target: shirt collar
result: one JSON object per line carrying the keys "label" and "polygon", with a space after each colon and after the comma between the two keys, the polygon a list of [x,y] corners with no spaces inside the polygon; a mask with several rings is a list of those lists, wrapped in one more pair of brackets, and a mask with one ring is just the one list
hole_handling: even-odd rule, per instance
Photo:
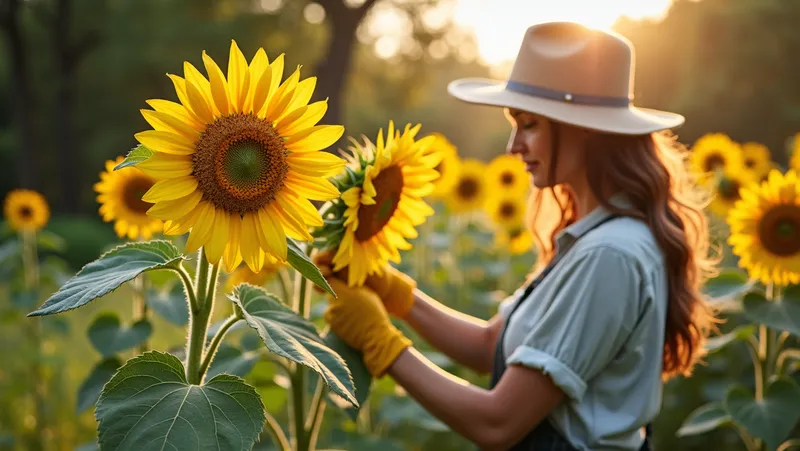
{"label": "shirt collar", "polygon": [[[613,214],[612,212],[600,205],[582,218],[564,229],[557,235],[556,240],[559,249],[563,249],[566,245],[574,241]],[[627,209],[633,206],[623,193],[617,193],[609,198],[609,203],[617,208]]]}

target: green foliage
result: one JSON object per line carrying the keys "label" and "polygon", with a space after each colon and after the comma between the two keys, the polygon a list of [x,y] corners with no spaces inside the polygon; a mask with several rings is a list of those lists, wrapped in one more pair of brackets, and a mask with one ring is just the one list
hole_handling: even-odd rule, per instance
{"label": "green foliage", "polygon": [[723,348],[736,341],[745,341],[753,335],[756,330],[756,325],[749,325],[741,326],[728,333],[714,337],[708,339],[706,343],[706,350],[709,352],[714,352]]}
{"label": "green foliage", "polygon": [[[366,401],[372,386],[372,376],[364,363],[360,353],[347,345],[333,333],[327,333],[324,338],[326,344],[343,359],[352,376],[353,384],[355,392],[355,398],[359,406],[363,406]],[[355,422],[358,414],[358,407],[347,403],[343,407],[348,416]]]}
{"label": "green foliage", "polygon": [[732,419],[754,436],[764,440],[769,450],[775,450],[786,438],[800,418],[800,387],[793,379],[781,378],[768,384],[762,400],[756,400],[748,389],[740,386],[733,387],[726,396],[724,404]]}
{"label": "green foliage", "polygon": [[98,362],[87,377],[79,387],[77,395],[77,403],[76,412],[80,413],[88,409],[96,403],[102,391],[103,387],[113,376],[122,365],[121,361],[115,357],[109,357]]}
{"label": "green foliage", "polygon": [[300,248],[295,241],[287,237],[288,257],[287,262],[306,278],[329,293],[335,295],[334,291],[330,286],[327,281],[322,275],[320,271],[309,258]]}
{"label": "green foliage", "polygon": [[677,432],[677,436],[684,436],[700,434],[708,432],[731,421],[730,415],[721,403],[713,402],[704,405],[695,410],[688,416],[683,425]]}
{"label": "green foliage", "polygon": [[143,272],[157,269],[170,268],[176,268],[180,263],[183,257],[176,247],[169,242],[160,240],[143,243],[126,243],[104,254],[98,259],[82,268],[80,272],[66,283],[37,310],[28,315],[37,316],[59,313],[80,307],[93,300],[108,294],[124,283],[133,279]]}
{"label": "green foliage", "polygon": [[129,152],[121,163],[114,167],[114,170],[118,170],[127,167],[133,166],[146,160],[152,156],[154,152],[150,149],[140,144],[139,144],[130,151]]}
{"label": "green foliage", "polygon": [[229,297],[241,310],[248,325],[257,331],[264,343],[270,351],[293,362],[306,366],[319,374],[332,391],[354,405],[358,405],[350,372],[342,358],[327,346],[312,324],[284,305],[277,298],[260,288],[244,284],[236,287],[233,294]]}
{"label": "green foliage", "polygon": [[800,336],[800,287],[791,287],[786,290],[783,296],[769,301],[765,296],[757,292],[748,293],[743,299],[744,314],[747,318],[755,322],[764,324],[772,328],[787,331],[796,335]]}
{"label": "green foliage", "polygon": [[97,316],[90,326],[87,332],[89,339],[96,350],[104,357],[109,357],[126,350],[130,349],[143,343],[148,340],[152,333],[152,326],[147,319],[142,319],[125,328],[121,323],[119,316],[114,313],[107,312]]}
{"label": "green foliage", "polygon": [[257,351],[244,351],[236,347],[223,344],[217,352],[206,376],[212,378],[217,375],[224,373],[242,377],[247,376],[261,357],[261,353]]}
{"label": "green foliage", "polygon": [[152,288],[148,290],[147,303],[157,314],[176,326],[185,326],[189,320],[189,315],[184,287],[181,283],[174,283],[171,288]]}
{"label": "green foliage", "polygon": [[177,449],[249,451],[258,437],[265,420],[263,404],[255,389],[237,377],[224,374],[218,375],[202,385],[190,385],[186,380],[182,363],[172,355],[152,351],[128,361],[106,385],[97,404],[96,415],[99,422],[99,445],[104,450],[116,451],[150,449]]}

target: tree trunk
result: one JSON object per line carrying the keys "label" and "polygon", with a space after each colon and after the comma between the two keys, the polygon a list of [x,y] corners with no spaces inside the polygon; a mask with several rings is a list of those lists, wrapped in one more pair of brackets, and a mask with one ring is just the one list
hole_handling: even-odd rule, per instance
{"label": "tree trunk", "polygon": [[39,179],[36,164],[39,153],[35,122],[35,101],[31,85],[31,75],[25,42],[20,28],[19,19],[21,0],[3,0],[0,4],[2,15],[2,26],[8,47],[12,76],[13,106],[19,134],[17,151],[18,161],[17,173],[19,186],[32,189],[39,189]]}
{"label": "tree trunk", "polygon": [[318,77],[317,94],[318,99],[328,98],[328,109],[324,122],[331,124],[341,124],[344,116],[343,97],[346,80],[353,56],[356,38],[356,30],[363,18],[376,0],[368,0],[358,8],[351,8],[345,5],[342,0],[324,0],[320,2],[326,11],[326,16],[330,19],[331,33],[324,59],[320,62],[315,71]]}
{"label": "tree trunk", "polygon": [[55,134],[56,150],[60,180],[60,205],[65,212],[72,213],[77,212],[80,201],[81,188],[79,183],[81,179],[78,174],[81,158],[81,153],[76,145],[74,135],[74,79],[75,59],[78,55],[74,54],[70,38],[70,28],[72,17],[72,9],[71,0],[58,0],[54,18],[53,35],[56,62],[57,84],[54,108],[53,129]]}

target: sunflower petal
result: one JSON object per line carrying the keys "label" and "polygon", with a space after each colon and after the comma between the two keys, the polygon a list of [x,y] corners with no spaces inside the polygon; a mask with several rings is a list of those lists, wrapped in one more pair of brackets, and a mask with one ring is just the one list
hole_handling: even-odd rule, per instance
{"label": "sunflower petal", "polygon": [[227,83],[221,70],[214,60],[203,50],[202,58],[209,77],[211,93],[213,101],[221,116],[229,114],[230,106]]}
{"label": "sunflower petal", "polygon": [[147,211],[147,215],[163,220],[168,220],[183,217],[198,205],[202,198],[202,193],[199,191],[195,191],[188,196],[179,199],[162,201],[157,203]]}
{"label": "sunflower petal", "polygon": [[310,100],[316,87],[317,77],[312,76],[298,83],[297,87],[296,87],[291,101],[288,106],[287,111],[292,111],[303,106],[306,106]]}
{"label": "sunflower petal", "polygon": [[285,232],[278,218],[269,206],[258,210],[258,217],[262,230],[262,237],[271,251],[271,254],[282,262],[286,261],[288,251]]}
{"label": "sunflower petal", "polygon": [[265,255],[261,248],[258,232],[260,228],[258,221],[258,215],[254,212],[247,212],[243,217],[241,231],[241,239],[240,248],[242,257],[245,262],[252,272],[258,272],[263,268],[265,260]]}
{"label": "sunflower petal", "polygon": [[286,175],[285,184],[288,186],[296,193],[302,197],[312,200],[329,200],[337,198],[340,194],[337,188],[330,182],[322,178],[305,176],[295,172],[291,172]]}
{"label": "sunflower petal", "polygon": [[153,130],[147,130],[133,135],[143,145],[155,151],[160,152],[177,155],[192,155],[195,151],[193,144],[184,137],[175,133],[165,131]]}
{"label": "sunflower petal", "polygon": [[194,85],[202,95],[208,105],[209,105],[211,114],[215,117],[219,116],[219,112],[214,103],[210,83],[197,68],[187,61],[188,62],[184,62],[184,72],[187,88],[187,96],[188,94],[188,85]]}
{"label": "sunflower petal", "polygon": [[190,156],[169,154],[161,152],[156,152],[148,159],[136,165],[136,167],[146,174],[156,178],[168,178],[186,176],[191,174],[193,170],[193,164]]}
{"label": "sunflower petal", "polygon": [[309,233],[307,227],[303,224],[301,220],[290,206],[284,206],[279,202],[275,202],[270,205],[270,207],[275,214],[287,235],[288,236],[294,239],[306,241],[312,241],[313,237]]}
{"label": "sunflower petal", "polygon": [[303,129],[310,128],[319,122],[326,112],[328,107],[327,100],[312,103],[303,109],[297,109],[303,111],[303,115],[298,118],[290,121],[288,115],[277,125],[278,133],[282,136],[291,136]]}
{"label": "sunflower petal", "polygon": [[170,114],[152,110],[140,109],[140,111],[146,121],[156,130],[166,131],[176,133],[184,137],[193,143],[200,137],[198,131],[184,121]]}
{"label": "sunflower petal", "polygon": [[303,223],[311,227],[321,227],[325,224],[319,211],[310,201],[290,192],[286,188],[276,197],[285,197],[282,202],[285,204],[292,205],[300,217]]}
{"label": "sunflower petal", "polygon": [[147,104],[155,110],[159,112],[168,114],[182,121],[196,131],[201,133],[206,127],[190,112],[181,104],[166,100],[160,99],[151,99],[146,101]]}
{"label": "sunflower petal", "polygon": [[[191,253],[196,251],[207,243],[211,239],[214,227],[214,220],[217,212],[214,206],[208,200],[200,203],[199,207],[200,211],[197,220],[191,230],[186,243],[186,252]],[[216,263],[216,261],[209,261],[209,263]],[[219,214],[225,214],[222,210]]]}
{"label": "sunflower petal", "polygon": [[249,76],[250,80],[247,98],[245,102],[243,112],[245,113],[249,113],[253,111],[253,101],[255,96],[255,92],[262,76],[268,69],[268,58],[263,48],[259,48],[249,65]]}
{"label": "sunflower petal", "polygon": [[301,131],[289,137],[285,143],[286,149],[295,152],[308,152],[321,150],[330,146],[340,139],[344,131],[344,127],[337,125],[319,125]]}
{"label": "sunflower petal", "polygon": [[217,264],[221,259],[229,238],[229,233],[230,215],[227,211],[219,210],[215,214],[213,227],[209,241],[205,246],[205,250],[210,263]]}
{"label": "sunflower petal", "polygon": [[271,77],[271,81],[267,95],[266,101],[269,102],[277,89],[283,76],[285,61],[284,54],[280,54],[270,65]]}
{"label": "sunflower petal", "polygon": [[144,202],[154,203],[166,200],[172,200],[181,198],[187,196],[192,193],[197,189],[198,183],[197,179],[192,175],[166,179],[157,182],[146,192],[142,198]]}
{"label": "sunflower petal", "polygon": [[337,174],[341,172],[345,165],[345,161],[337,156],[326,152],[310,152],[308,153],[294,153],[290,154],[286,157],[286,161],[293,170],[305,175],[315,177],[329,177]]}
{"label": "sunflower petal", "polygon": [[240,215],[236,214],[230,215],[229,224],[229,237],[227,245],[223,255],[224,262],[228,272],[232,272],[240,263],[242,259],[240,249],[239,250],[241,236],[242,222]]}
{"label": "sunflower petal", "polygon": [[187,96],[191,109],[202,123],[209,124],[213,121],[214,117],[211,107],[199,88],[190,82],[186,82],[186,88]]}
{"label": "sunflower petal", "polygon": [[234,112],[241,112],[248,94],[250,79],[249,68],[246,60],[235,40],[232,39],[229,53],[228,72],[227,71],[230,97]]}
{"label": "sunflower petal", "polygon": [[286,79],[274,93],[266,104],[266,109],[263,117],[274,122],[278,120],[284,115],[289,104],[291,102],[294,91],[297,86],[300,74],[300,66],[298,66],[291,76]]}

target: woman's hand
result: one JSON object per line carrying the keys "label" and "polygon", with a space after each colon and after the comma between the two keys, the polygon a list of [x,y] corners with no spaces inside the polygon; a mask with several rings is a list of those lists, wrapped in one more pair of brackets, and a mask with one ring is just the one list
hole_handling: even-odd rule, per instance
{"label": "woman's hand", "polygon": [[362,352],[364,362],[372,375],[376,377],[382,376],[390,366],[405,349],[411,346],[411,342],[390,321],[389,316],[376,293],[366,287],[352,288],[343,281],[332,276],[328,280],[338,297],[329,296],[329,306],[325,313],[325,317],[334,333],[350,346]]}
{"label": "woman's hand", "polygon": [[[417,283],[410,277],[388,264],[382,274],[368,276],[364,285],[374,291],[383,303],[387,311],[394,316],[401,319],[405,319],[413,306],[415,300],[414,291]],[[333,253],[325,252],[315,256],[314,262],[325,276],[333,275],[342,280],[347,280],[347,267],[334,274],[332,266]]]}

